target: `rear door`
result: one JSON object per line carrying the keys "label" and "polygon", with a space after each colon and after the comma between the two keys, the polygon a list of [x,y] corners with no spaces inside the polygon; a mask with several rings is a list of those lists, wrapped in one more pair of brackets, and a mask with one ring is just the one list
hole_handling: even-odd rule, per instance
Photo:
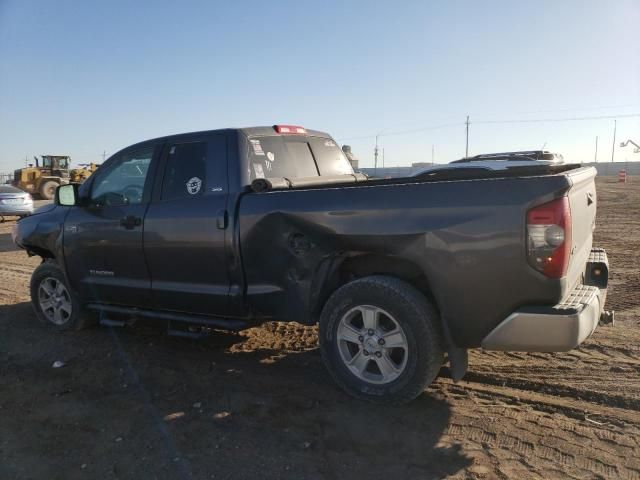
{"label": "rear door", "polygon": [[147,263],[150,271],[154,308],[190,313],[220,315],[229,314],[229,278],[226,254],[227,235],[229,235],[227,207],[228,190],[227,183],[227,145],[225,135],[211,135],[168,142],[165,146],[157,188],[146,215],[144,241]]}

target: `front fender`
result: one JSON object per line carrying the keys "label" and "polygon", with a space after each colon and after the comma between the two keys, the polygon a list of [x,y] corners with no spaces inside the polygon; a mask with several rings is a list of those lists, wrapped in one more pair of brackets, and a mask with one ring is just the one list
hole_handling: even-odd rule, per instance
{"label": "front fender", "polygon": [[26,250],[29,255],[38,255],[44,258],[53,258],[57,260],[62,267],[63,263],[63,245],[64,223],[69,207],[64,207],[48,205],[38,209],[33,215],[24,218],[18,221],[14,227],[12,235],[14,242],[19,248]]}

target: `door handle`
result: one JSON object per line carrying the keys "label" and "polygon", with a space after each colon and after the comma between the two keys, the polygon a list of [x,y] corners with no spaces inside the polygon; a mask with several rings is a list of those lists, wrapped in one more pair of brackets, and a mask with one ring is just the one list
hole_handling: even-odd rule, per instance
{"label": "door handle", "polygon": [[227,227],[228,219],[228,215],[226,210],[218,210],[216,214],[216,220],[217,228],[220,229],[226,229]]}
{"label": "door handle", "polygon": [[142,220],[140,217],[136,217],[132,215],[128,215],[120,220],[120,225],[126,228],[127,229],[132,229],[142,224]]}

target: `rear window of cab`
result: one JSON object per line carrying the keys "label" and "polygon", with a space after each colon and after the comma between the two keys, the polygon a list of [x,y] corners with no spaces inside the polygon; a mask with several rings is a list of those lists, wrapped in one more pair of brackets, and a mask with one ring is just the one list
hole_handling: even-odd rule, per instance
{"label": "rear window of cab", "polygon": [[252,181],[258,178],[272,178],[276,177],[295,178],[352,174],[353,170],[348,160],[338,145],[331,138],[293,135],[278,135],[276,136],[256,136],[249,138],[249,153],[248,151],[250,180]]}

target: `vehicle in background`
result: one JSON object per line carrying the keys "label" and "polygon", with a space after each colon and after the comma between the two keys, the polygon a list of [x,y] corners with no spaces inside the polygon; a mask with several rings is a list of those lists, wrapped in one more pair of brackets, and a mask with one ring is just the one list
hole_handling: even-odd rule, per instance
{"label": "vehicle in background", "polygon": [[13,216],[24,217],[32,214],[34,207],[33,200],[30,194],[10,185],[0,185],[0,217],[3,221],[5,216]]}
{"label": "vehicle in background", "polygon": [[324,363],[339,386],[360,399],[398,404],[415,398],[435,379],[447,356],[454,381],[465,375],[468,348],[538,352],[568,351],[582,343],[606,317],[604,310],[609,268],[605,250],[592,248],[596,214],[595,169],[511,154],[490,160],[511,165],[511,157],[524,157],[528,165],[505,169],[450,169],[431,176],[373,180],[354,172],[343,151],[328,134],[290,125],[186,133],[149,140],[127,147],[113,156],[84,185],[62,185],[56,193],[56,203],[15,224],[15,244],[44,260],[31,277],[31,299],[41,322],[60,331],[78,329],[97,323],[123,326],[142,317],[165,324],[172,335],[191,336],[193,326],[238,330],[271,320],[319,324],[319,342]]}
{"label": "vehicle in background", "polygon": [[70,169],[70,157],[65,155],[42,155],[40,159],[34,157],[36,163],[23,168],[15,170],[13,185],[18,188],[40,198],[47,200],[53,199],[57,187],[71,182],[76,183],[82,183],[93,173],[97,170],[98,165],[93,163],[74,169]]}
{"label": "vehicle in background", "polygon": [[79,164],[78,168],[71,169],[69,177],[71,183],[82,183],[88,179],[98,168],[100,165],[92,162],[87,164]]}
{"label": "vehicle in background", "polygon": [[430,166],[413,174],[413,176],[433,176],[442,175],[442,172],[456,170],[460,174],[465,171],[475,175],[480,174],[483,170],[489,172],[503,170],[510,170],[526,172],[529,167],[533,167],[538,170],[542,166],[546,165],[549,166],[560,165],[564,163],[564,157],[560,154],[541,150],[539,151],[522,151],[506,152],[482,154],[453,161],[447,164],[438,164]]}
{"label": "vehicle in background", "polygon": [[359,160],[352,151],[352,147],[348,145],[344,145],[341,147],[343,152],[351,165],[353,169],[356,173],[359,169]]}

